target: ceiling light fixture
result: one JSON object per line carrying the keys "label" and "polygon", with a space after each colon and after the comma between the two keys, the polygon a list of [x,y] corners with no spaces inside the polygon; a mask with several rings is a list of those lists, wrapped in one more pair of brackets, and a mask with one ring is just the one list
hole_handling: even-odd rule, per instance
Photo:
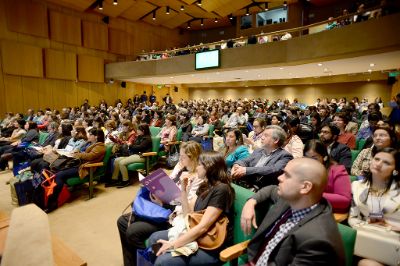
{"label": "ceiling light fixture", "polygon": [[113,5],[118,5],[118,0],[113,0]]}
{"label": "ceiling light fixture", "polygon": [[169,15],[170,13],[170,8],[168,5],[166,8],[166,14]]}
{"label": "ceiling light fixture", "polygon": [[216,23],[218,23],[218,19],[216,17],[214,21]]}
{"label": "ceiling light fixture", "polygon": [[102,11],[103,9],[103,1],[101,1],[103,0],[99,1],[98,5],[98,9]]}
{"label": "ceiling light fixture", "polygon": [[182,4],[180,10],[183,11],[184,11],[184,6]]}
{"label": "ceiling light fixture", "polygon": [[368,66],[373,67],[376,65],[374,63],[369,63],[371,64]]}
{"label": "ceiling light fixture", "polygon": [[319,63],[316,65],[321,66],[322,66],[322,63]]}
{"label": "ceiling light fixture", "polygon": [[187,24],[187,29],[190,29],[191,27],[191,23],[189,21]]}
{"label": "ceiling light fixture", "polygon": [[287,7],[287,1],[284,1],[283,4],[284,7]]}
{"label": "ceiling light fixture", "polygon": [[227,16],[229,17],[228,18],[231,20],[233,20],[233,15],[231,14]]}
{"label": "ceiling light fixture", "polygon": [[197,3],[198,6],[202,6],[202,1],[200,0],[198,0]]}
{"label": "ceiling light fixture", "polygon": [[249,16],[249,7],[247,7],[246,10],[246,16]]}
{"label": "ceiling light fixture", "polygon": [[265,2],[264,9],[266,11],[268,11],[269,7],[268,9],[268,2]]}
{"label": "ceiling light fixture", "polygon": [[201,18],[201,24],[200,24],[202,28],[204,25],[204,20],[205,19]]}
{"label": "ceiling light fixture", "polygon": [[153,11],[152,18],[154,20],[156,20],[156,11]]}
{"label": "ceiling light fixture", "polygon": [[372,71],[372,69],[368,69],[368,72],[371,73]]}

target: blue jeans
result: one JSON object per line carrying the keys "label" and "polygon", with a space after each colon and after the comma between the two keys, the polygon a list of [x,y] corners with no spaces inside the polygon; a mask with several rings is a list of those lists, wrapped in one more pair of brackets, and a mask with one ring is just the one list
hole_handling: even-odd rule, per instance
{"label": "blue jeans", "polygon": [[[154,263],[155,266],[161,266],[163,265],[168,266],[172,266],[188,265],[192,266],[201,265],[220,265],[224,264],[219,260],[219,251],[206,251],[198,248],[197,252],[187,257],[185,256],[180,256],[172,257],[170,252],[165,253],[162,255],[158,256]],[[163,231],[159,231],[152,234],[149,239],[149,246],[156,243],[160,239],[168,240],[168,229]]]}

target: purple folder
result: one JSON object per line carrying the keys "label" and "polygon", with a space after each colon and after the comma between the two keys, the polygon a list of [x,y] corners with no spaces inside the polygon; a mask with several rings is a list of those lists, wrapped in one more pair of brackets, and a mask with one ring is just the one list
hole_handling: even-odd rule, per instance
{"label": "purple folder", "polygon": [[160,168],[139,181],[152,193],[156,196],[164,203],[169,203],[174,200],[180,197],[181,193],[180,189],[177,185],[168,175],[164,170]]}

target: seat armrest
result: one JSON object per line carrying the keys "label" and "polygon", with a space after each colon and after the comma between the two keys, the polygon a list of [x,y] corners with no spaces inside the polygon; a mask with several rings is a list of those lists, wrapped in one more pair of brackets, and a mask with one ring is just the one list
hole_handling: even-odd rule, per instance
{"label": "seat armrest", "polygon": [[140,154],[144,157],[155,156],[158,154],[155,152],[147,152],[145,153]]}
{"label": "seat armrest", "polygon": [[246,240],[248,241],[245,241],[229,247],[225,249],[220,252],[220,260],[224,262],[230,261],[237,258],[241,255],[245,253],[250,240]]}
{"label": "seat armrest", "polygon": [[176,145],[182,143],[179,141],[171,141],[166,144],[170,145]]}
{"label": "seat armrest", "polygon": [[333,216],[334,214],[334,218],[337,223],[340,223],[346,220],[347,219],[349,214],[347,213],[334,213]]}
{"label": "seat armrest", "polygon": [[96,163],[85,164],[81,167],[85,168],[98,167],[105,165],[103,163],[103,162],[100,162]]}

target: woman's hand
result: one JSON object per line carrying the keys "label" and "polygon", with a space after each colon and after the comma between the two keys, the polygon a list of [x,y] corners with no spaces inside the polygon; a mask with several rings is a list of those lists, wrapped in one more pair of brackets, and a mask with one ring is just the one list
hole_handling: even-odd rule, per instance
{"label": "woman's hand", "polygon": [[150,193],[150,198],[152,202],[157,204],[161,206],[163,206],[163,202],[156,196],[152,193]]}
{"label": "woman's hand", "polygon": [[172,242],[165,240],[161,239],[156,242],[158,243],[162,243],[162,245],[158,252],[157,252],[156,256],[159,256],[164,254],[170,249],[174,247],[172,246],[174,246]]}
{"label": "woman's hand", "polygon": [[187,172],[182,172],[181,177],[180,175],[181,191],[183,192],[187,192],[187,189],[189,181],[189,173]]}

